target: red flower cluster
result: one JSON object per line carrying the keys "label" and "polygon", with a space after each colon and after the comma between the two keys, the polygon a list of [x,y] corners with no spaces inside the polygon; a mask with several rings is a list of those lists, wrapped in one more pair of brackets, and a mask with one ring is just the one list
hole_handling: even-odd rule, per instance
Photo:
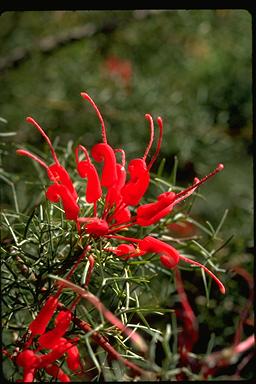
{"label": "red flower cluster", "polygon": [[[151,114],[146,114],[145,118],[149,121],[150,133],[150,140],[143,156],[130,161],[127,168],[129,176],[127,179],[125,153],[123,149],[114,149],[108,143],[104,121],[98,108],[89,95],[83,92],[81,96],[91,104],[96,112],[101,124],[102,142],[93,146],[91,150],[91,156],[96,163],[104,163],[100,177],[86,148],[79,144],[75,150],[77,170],[81,178],[87,179],[85,191],[86,202],[94,205],[94,217],[80,217],[79,199],[74,186],[68,173],[59,161],[49,138],[36,121],[29,116],[26,120],[37,128],[49,145],[54,162],[50,167],[44,161],[28,151],[21,149],[17,150],[18,154],[27,156],[35,160],[46,169],[49,178],[52,183],[46,191],[46,197],[52,202],[62,201],[66,219],[75,221],[81,235],[86,234],[96,237],[109,238],[125,241],[116,247],[105,248],[117,256],[126,259],[137,257],[150,253],[158,253],[163,265],[168,268],[173,268],[182,260],[186,262],[203,268],[217,283],[221,292],[225,292],[224,286],[214,274],[205,266],[180,254],[176,249],[168,244],[149,235],[142,239],[125,237],[117,233],[129,227],[137,225],[144,227],[157,223],[163,218],[170,214],[175,206],[190,195],[202,184],[224,168],[223,164],[219,164],[213,172],[201,179],[195,178],[193,185],[178,193],[170,192],[161,193],[153,203],[140,205],[141,200],[148,188],[150,181],[150,170],[159,153],[163,134],[163,122],[160,116],[157,119],[159,134],[155,152],[149,162],[147,159],[154,140],[154,122]],[[98,203],[100,199],[104,202],[103,210],[98,209]],[[117,162],[116,153],[121,153],[122,163]],[[81,151],[84,156],[83,160],[78,156]]]}
{"label": "red flower cluster", "polygon": [[[87,323],[78,319],[72,312],[81,298],[85,298],[111,323],[128,337],[142,351],[146,351],[147,347],[144,341],[136,331],[130,329],[125,325],[111,312],[106,308],[98,298],[89,292],[82,289],[78,292],[76,292],[77,286],[69,282],[71,277],[82,260],[87,255],[89,266],[84,287],[88,286],[94,265],[94,257],[86,254],[92,248],[88,245],[68,273],[65,280],[65,284],[69,283],[75,292],[79,294],[70,305],[69,309],[63,307],[63,305],[59,300],[64,285],[60,283],[59,288],[55,295],[49,296],[34,320],[30,323],[27,334],[28,338],[20,351],[16,349],[16,353],[10,355],[6,350],[2,351],[13,361],[19,366],[23,368],[23,382],[32,382],[38,370],[43,369],[50,375],[62,382],[66,382],[70,381],[70,377],[59,367],[58,361],[61,357],[71,372],[75,375],[84,373],[80,360],[80,354],[76,345],[79,341],[79,337],[71,338],[64,337],[69,328],[71,321],[79,327],[85,333],[92,332],[92,338],[104,349],[105,349],[111,358],[119,360],[137,374],[142,374],[143,370],[135,364],[124,358],[110,345],[104,337],[99,334]],[[57,314],[54,321],[54,326],[51,330],[46,330],[54,314],[60,307],[61,309]],[[46,353],[45,350],[51,350]]]}
{"label": "red flower cluster", "polygon": [[[60,291],[54,296],[50,296],[36,317],[29,326],[30,336],[25,349],[19,353],[16,359],[16,365],[23,367],[23,382],[32,382],[37,370],[44,368],[47,373],[63,382],[69,382],[70,379],[57,364],[53,363],[65,354],[67,354],[66,360],[68,368],[73,372],[77,372],[81,369],[79,352],[76,344],[79,338],[67,339],[64,336],[70,325],[72,315],[70,311],[64,310],[60,311],[57,315],[54,322],[54,328],[46,332],[46,329],[59,304],[58,298]],[[34,339],[39,336],[37,341],[38,347],[36,350],[28,349]],[[43,349],[49,349],[50,352],[43,354],[38,353]]]}

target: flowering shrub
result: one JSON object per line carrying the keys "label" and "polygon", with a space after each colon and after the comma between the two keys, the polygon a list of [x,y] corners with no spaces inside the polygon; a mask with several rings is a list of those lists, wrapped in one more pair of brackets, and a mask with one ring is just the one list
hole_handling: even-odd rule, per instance
{"label": "flowering shrub", "polygon": [[[35,126],[46,140],[52,153],[54,163],[48,167],[42,160],[26,150],[21,149],[17,150],[18,154],[30,157],[46,169],[49,179],[53,182],[46,191],[46,197],[52,202],[62,201],[66,219],[75,221],[80,236],[87,235],[97,238],[115,239],[128,242],[105,250],[112,252],[117,256],[126,259],[137,257],[149,253],[156,253],[160,255],[160,260],[165,267],[174,268],[178,263],[180,259],[203,268],[217,283],[222,293],[226,292],[224,286],[211,271],[203,265],[187,258],[180,254],[170,245],[150,236],[141,239],[131,238],[116,234],[134,225],[145,227],[155,224],[170,213],[176,205],[189,196],[204,182],[224,168],[223,164],[219,164],[214,171],[200,180],[196,177],[193,185],[178,193],[170,192],[164,192],[157,197],[157,201],[149,204],[139,205],[149,186],[150,180],[150,170],[159,153],[162,139],[163,127],[162,119],[158,116],[159,136],[156,150],[150,162],[147,163],[147,158],[154,139],[154,124],[152,116],[148,114],[144,115],[150,124],[150,140],[142,158],[131,159],[128,166],[129,178],[126,182],[125,155],[124,149],[114,149],[108,144],[104,121],[98,108],[88,94],[81,93],[82,97],[90,102],[99,117],[102,129],[102,143],[94,145],[91,151],[93,159],[97,162],[103,162],[102,174],[100,178],[86,148],[79,144],[75,150],[77,169],[80,176],[87,179],[85,195],[87,203],[94,204],[94,217],[79,217],[80,207],[78,203],[78,196],[67,170],[60,164],[51,142],[47,135],[34,119],[28,116],[27,121]],[[116,163],[116,152],[122,153],[122,163]],[[103,208],[98,212],[97,205],[100,199],[104,200]],[[85,160],[79,160],[79,151],[84,152]],[[135,207],[135,213],[133,216],[130,210]],[[104,187],[107,191],[105,197],[102,191]]]}
{"label": "flowering shrub", "polygon": [[[102,142],[94,145],[90,152],[81,143],[74,149],[77,173],[81,179],[86,179],[85,193],[79,194],[70,174],[60,162],[49,137],[36,121],[30,116],[26,120],[36,128],[47,142],[54,162],[50,166],[38,156],[25,149],[18,149],[17,154],[29,157],[45,169],[49,180],[49,184],[45,194],[50,203],[60,203],[67,221],[73,223],[77,231],[76,242],[82,250],[71,267],[63,267],[61,276],[52,276],[56,279],[58,287],[55,293],[51,292],[34,319],[29,325],[21,346],[11,356],[6,350],[5,353],[17,366],[23,368],[23,382],[31,382],[41,370],[59,381],[70,381],[70,376],[83,375],[86,371],[78,344],[83,334],[91,334],[95,343],[103,348],[112,359],[120,361],[136,375],[147,378],[146,370],[121,355],[103,335],[94,330],[92,325],[76,316],[75,312],[81,299],[85,299],[105,320],[113,325],[120,332],[126,335],[128,340],[145,355],[148,351],[148,344],[137,331],[130,328],[105,306],[98,296],[88,290],[88,286],[93,284],[93,278],[98,261],[97,256],[98,251],[115,261],[119,259],[128,264],[141,256],[142,260],[152,254],[158,255],[161,264],[165,269],[173,270],[182,309],[175,314],[183,320],[184,332],[179,335],[178,342],[181,361],[185,366],[189,360],[189,354],[198,338],[198,326],[196,318],[186,296],[178,266],[181,261],[199,267],[211,277],[217,285],[221,293],[225,293],[224,285],[212,271],[203,264],[185,256],[170,243],[150,234],[136,237],[125,234],[130,230],[142,233],[140,229],[151,229],[155,225],[162,222],[171,214],[176,205],[193,194],[202,184],[222,170],[224,166],[220,164],[210,173],[201,179],[195,178],[192,185],[180,192],[167,191],[158,195],[155,201],[144,204],[143,200],[150,184],[150,171],[160,151],[163,134],[163,118],[157,117],[158,132],[159,132],[155,151],[149,160],[149,155],[155,139],[155,130],[153,118],[149,113],[144,116],[149,122],[150,135],[148,144],[142,157],[130,160],[126,170],[126,152],[120,148],[112,148],[108,141],[104,120],[97,106],[88,94],[83,92],[81,96],[94,108],[101,124]],[[82,287],[72,282],[71,278],[77,281],[75,275],[86,259],[86,266]],[[69,288],[75,295],[67,307],[62,302],[65,288]],[[71,323],[81,331],[78,337],[72,334]],[[97,163],[102,163],[102,170],[99,172]],[[152,371],[150,377],[157,377],[157,373]],[[121,163],[116,159],[121,156]],[[65,367],[60,366],[60,359]],[[184,377],[177,375],[177,379]]]}

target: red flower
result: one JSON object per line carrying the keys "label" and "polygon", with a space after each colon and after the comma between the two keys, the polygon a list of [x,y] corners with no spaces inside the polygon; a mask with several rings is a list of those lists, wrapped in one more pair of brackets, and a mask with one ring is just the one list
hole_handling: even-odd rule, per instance
{"label": "red flower", "polygon": [[132,76],[132,65],[130,61],[129,60],[125,60],[113,55],[108,57],[105,61],[105,66],[107,70],[110,75],[117,78],[118,80],[121,79],[125,86],[129,86]]}
{"label": "red flower", "polygon": [[64,212],[65,210],[66,219],[71,220],[76,220],[78,216],[79,208],[77,202],[78,196],[68,173],[63,166],[61,166],[58,159],[51,142],[49,138],[44,131],[34,119],[30,117],[27,117],[27,121],[35,126],[46,140],[50,148],[54,160],[53,164],[49,166],[41,159],[36,156],[30,152],[26,150],[20,149],[16,151],[18,154],[27,156],[38,162],[42,166],[46,169],[49,179],[55,183],[49,186],[46,192],[46,197],[52,202],[57,202],[61,199],[63,204]]}
{"label": "red flower", "polygon": [[[47,169],[48,175],[53,184],[49,186],[46,196],[51,201],[55,202],[61,197],[67,219],[76,221],[81,236],[87,235],[109,239],[114,239],[126,242],[116,247],[105,248],[117,256],[126,259],[137,257],[150,253],[159,254],[161,263],[168,268],[173,268],[181,261],[201,267],[213,278],[218,285],[222,293],[226,292],[224,286],[210,270],[201,264],[184,256],[169,244],[150,236],[141,239],[125,237],[117,233],[131,226],[149,226],[156,223],[171,213],[175,205],[191,195],[197,188],[224,168],[220,163],[213,172],[201,179],[195,178],[193,184],[179,193],[169,192],[161,193],[153,203],[138,205],[148,188],[150,180],[150,170],[160,152],[163,130],[163,122],[161,118],[157,118],[159,134],[155,152],[149,162],[148,156],[154,140],[154,123],[151,115],[146,114],[145,118],[149,121],[150,133],[150,139],[143,156],[130,161],[127,168],[129,176],[127,181],[125,166],[125,152],[121,149],[114,149],[108,144],[106,130],[103,118],[95,103],[87,93],[82,92],[81,96],[91,104],[96,112],[101,125],[102,142],[93,146],[91,153],[93,160],[103,164],[101,175],[99,176],[86,148],[80,144],[75,150],[77,169],[80,176],[87,179],[85,194],[86,201],[94,205],[94,217],[77,217],[80,209],[77,200],[77,195],[67,171],[60,165],[49,138],[33,119],[29,118],[27,120],[35,125],[49,144],[55,163],[49,167],[40,159],[25,150],[17,150],[18,153],[28,156],[37,161]],[[117,163],[116,152],[122,152],[122,163]],[[104,204],[104,209],[96,207],[100,199]],[[85,160],[79,159],[79,151],[84,152]]]}
{"label": "red flower", "polygon": [[[69,377],[54,363],[58,359],[67,353],[67,366],[73,371],[77,371],[81,369],[79,352],[76,345],[74,345],[78,340],[77,338],[68,340],[63,337],[67,331],[70,325],[72,316],[71,312],[67,310],[60,311],[55,318],[55,326],[50,330],[46,332],[46,328],[50,321],[59,303],[57,297],[59,294],[49,297],[35,319],[30,325],[29,328],[32,333],[25,349],[18,354],[16,360],[16,364],[23,367],[23,382],[32,382],[35,374],[38,369],[44,368],[47,373],[61,381],[70,381]],[[34,337],[38,334],[41,334],[37,341],[38,347],[36,350],[28,349],[33,342]],[[38,353],[42,349],[50,349],[51,351],[45,354]]]}
{"label": "red flower", "polygon": [[45,330],[53,315],[57,307],[58,303],[58,298],[55,296],[50,296],[47,300],[45,304],[40,311],[35,319],[36,320],[33,320],[29,326],[30,332],[31,330],[32,335],[42,335],[45,331]]}

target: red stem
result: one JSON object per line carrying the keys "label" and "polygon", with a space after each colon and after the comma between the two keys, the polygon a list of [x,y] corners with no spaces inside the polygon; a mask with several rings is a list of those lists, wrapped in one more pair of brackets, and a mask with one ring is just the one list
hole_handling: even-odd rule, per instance
{"label": "red stem", "polygon": [[245,340],[234,347],[233,348],[234,353],[242,353],[248,349],[249,349],[254,346],[255,346],[255,337],[256,336],[252,335]]}
{"label": "red stem", "polygon": [[56,154],[50,139],[48,136],[37,122],[31,117],[27,117],[26,120],[28,122],[34,125],[39,131],[45,139],[47,142],[49,146],[52,153],[53,158],[56,164],[59,165],[60,165]]}
{"label": "red stem", "polygon": [[85,99],[88,100],[95,110],[100,121],[102,128],[102,138],[103,142],[107,144],[107,141],[106,130],[103,118],[97,106],[90,96],[86,93],[85,92],[81,92],[81,96]]}
{"label": "red stem", "polygon": [[148,145],[143,156],[143,160],[145,161],[146,159],[153,142],[154,138],[154,124],[152,116],[149,114],[145,114],[145,117],[148,121],[149,119],[150,125],[150,140]]}
{"label": "red stem", "polygon": [[180,301],[182,306],[184,310],[188,316],[192,321],[192,322],[197,319],[196,318],[192,309],[189,303],[186,293],[184,289],[183,283],[179,269],[176,266],[175,271],[176,283],[176,287],[178,292]]}
{"label": "red stem", "polygon": [[73,317],[72,320],[74,323],[76,325],[86,333],[91,333],[91,335],[92,339],[106,351],[112,359],[115,359],[120,361],[125,365],[131,369],[135,374],[141,375],[144,373],[143,369],[142,369],[135,364],[126,359],[121,356],[111,344],[109,344],[105,337],[104,337],[97,332],[98,331],[93,331],[93,328],[86,322],[75,317]]}
{"label": "red stem", "polygon": [[103,237],[108,238],[112,238],[120,240],[130,241],[131,242],[135,242],[137,243],[141,240],[139,239],[128,237],[123,236],[119,235],[113,235],[109,234],[111,235],[106,235]]}
{"label": "red stem", "polygon": [[243,325],[249,313],[249,311],[252,305],[254,293],[253,290],[253,279],[249,272],[247,272],[244,268],[237,266],[236,266],[232,268],[234,272],[244,278],[248,285],[249,291],[248,299],[245,305],[240,311],[239,321],[234,338],[234,345],[236,345],[240,342],[242,333]]}
{"label": "red stem", "polygon": [[[123,226],[118,227],[115,229],[110,230],[109,233],[109,234],[113,233],[118,232],[123,229],[134,225],[134,222],[126,222],[128,223],[121,225]],[[135,216],[130,219],[133,221],[136,219],[136,216]],[[113,226],[109,227],[112,228],[113,228]]]}
{"label": "red stem", "polygon": [[90,164],[91,162],[87,149],[82,145],[80,144],[76,147],[75,152],[76,162],[78,165],[79,161],[79,149],[80,149],[84,152],[86,159]]}
{"label": "red stem", "polygon": [[[88,250],[90,250],[91,246],[89,245],[87,246],[86,246],[84,250],[73,266],[69,272],[66,277],[67,280],[69,280],[80,263],[84,258]],[[57,297],[61,294],[63,287],[64,286],[60,286],[55,296]]]}
{"label": "red stem", "polygon": [[151,160],[147,168],[149,172],[156,159],[160,151],[162,141],[163,133],[163,122],[161,117],[158,117],[157,120],[159,128],[159,136],[156,151]]}
{"label": "red stem", "polygon": [[83,298],[89,301],[105,318],[122,332],[128,336],[136,344],[138,348],[144,352],[147,350],[147,346],[143,339],[140,335],[129,328],[118,319],[112,312],[107,309],[97,296],[93,295],[92,293],[81,288],[74,284],[69,281],[62,279],[60,279],[57,281],[59,285],[68,287],[78,294]]}
{"label": "red stem", "polygon": [[125,151],[123,149],[119,148],[118,149],[114,149],[114,152],[120,152],[122,157],[122,166],[125,167],[126,159],[125,155]]}
{"label": "red stem", "polygon": [[221,281],[206,267],[200,263],[193,260],[187,258],[182,255],[180,255],[180,258],[186,262],[191,264],[196,265],[205,270],[214,280],[217,284],[219,288],[221,293],[224,294],[225,294],[225,288]]}
{"label": "red stem", "polygon": [[224,169],[224,165],[220,163],[216,168],[214,171],[207,175],[196,183],[195,183],[189,187],[182,191],[177,194],[176,195],[175,199],[176,199],[184,195],[191,190],[198,187],[200,185],[207,181],[208,179],[212,177],[216,174]]}
{"label": "red stem", "polygon": [[43,166],[48,172],[49,168],[45,162],[35,155],[26,150],[20,149],[19,149],[15,151],[17,152],[15,153],[26,156],[30,158],[31,158],[37,162],[42,166]]}
{"label": "red stem", "polygon": [[15,151],[17,152],[15,153],[26,156],[34,160],[40,164],[40,165],[46,169],[46,170],[51,176],[55,183],[58,183],[54,175],[50,169],[45,162],[35,155],[30,152],[26,150],[20,149],[19,149]]}

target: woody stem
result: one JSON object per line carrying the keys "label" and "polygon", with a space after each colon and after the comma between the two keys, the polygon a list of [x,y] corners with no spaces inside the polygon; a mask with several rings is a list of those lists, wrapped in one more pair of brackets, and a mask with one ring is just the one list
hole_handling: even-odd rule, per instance
{"label": "woody stem", "polygon": [[147,346],[145,342],[141,336],[137,333],[133,331],[124,324],[109,310],[107,309],[97,296],[88,291],[83,289],[67,280],[58,277],[57,279],[59,284],[66,287],[70,288],[77,293],[83,298],[90,302],[105,318],[105,319],[111,323],[122,332],[131,338],[132,342],[137,345],[139,349],[145,352],[147,350]]}
{"label": "woody stem", "polygon": [[106,351],[112,359],[118,360],[128,367],[135,373],[139,375],[141,375],[144,373],[143,369],[137,366],[137,365],[122,357],[116,350],[106,339],[106,338],[101,335],[96,331],[94,331],[90,324],[74,316],[72,318],[72,322],[78,327],[86,333],[91,333],[91,335],[92,339]]}

